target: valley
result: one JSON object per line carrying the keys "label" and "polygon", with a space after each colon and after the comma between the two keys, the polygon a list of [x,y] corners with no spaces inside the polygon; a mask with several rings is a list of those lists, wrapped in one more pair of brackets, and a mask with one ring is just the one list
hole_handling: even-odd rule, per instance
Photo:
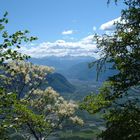
{"label": "valley", "polygon": [[[46,76],[46,79],[48,83],[47,86],[51,86],[52,88],[58,92],[66,99],[70,100],[74,100],[80,103],[84,98],[86,96],[92,94],[97,94],[100,87],[108,74],[107,72],[105,77],[103,74],[102,76],[97,82],[96,77],[96,68],[93,68],[89,69],[88,64],[93,61],[95,61],[95,58],[88,57],[82,58],[84,57],[63,57],[61,58],[51,57],[49,58],[42,58],[36,59],[38,58],[33,58],[32,57],[31,62],[35,64],[52,66],[56,69],[53,73]],[[100,132],[105,129],[104,125],[104,121],[102,118],[101,114],[91,115],[85,111],[78,110],[78,116],[80,116],[84,121],[84,126],[82,127],[78,127],[70,124],[69,123],[67,127],[63,128],[63,131],[58,131],[52,134],[52,136],[48,139],[51,140],[93,140],[93,138],[96,138],[96,134]]]}

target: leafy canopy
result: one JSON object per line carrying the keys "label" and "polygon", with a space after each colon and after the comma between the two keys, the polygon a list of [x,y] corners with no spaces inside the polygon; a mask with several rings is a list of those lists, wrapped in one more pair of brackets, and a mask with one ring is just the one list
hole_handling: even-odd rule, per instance
{"label": "leafy canopy", "polygon": [[140,100],[139,96],[140,72],[140,17],[139,19],[140,13],[140,0],[123,0],[127,8],[121,11],[121,20],[115,23],[116,28],[113,34],[105,34],[101,36],[96,35],[95,37],[97,42],[97,46],[101,52],[101,59],[96,62],[100,72],[104,67],[107,63],[111,63],[113,69],[117,70],[118,72],[117,74],[108,78],[107,83],[102,89],[97,96],[92,96],[92,95],[88,97],[83,101],[82,108],[85,109],[91,113],[95,113],[104,109],[107,113],[105,118],[107,122],[106,126],[107,130],[102,133],[102,138],[106,140],[132,140],[136,139],[136,140],[140,138],[140,121],[139,117],[140,113],[139,111],[140,107],[139,100]]}

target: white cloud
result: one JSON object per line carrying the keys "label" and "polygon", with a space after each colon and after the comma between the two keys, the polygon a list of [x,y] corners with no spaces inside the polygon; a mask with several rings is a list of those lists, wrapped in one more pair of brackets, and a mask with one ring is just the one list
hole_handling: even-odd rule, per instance
{"label": "white cloud", "polygon": [[120,22],[121,17],[115,19],[105,23],[100,26],[100,29],[103,30],[109,31],[110,30],[114,30],[115,28],[114,22],[115,23],[116,22]]}
{"label": "white cloud", "polygon": [[93,35],[90,35],[78,41],[73,41],[57,40],[54,42],[44,42],[40,44],[37,46],[30,46],[29,48],[25,47],[21,48],[22,53],[28,54],[29,55],[33,57],[39,58],[40,57],[55,56],[59,57],[66,56],[91,56],[97,58],[99,58],[99,54],[97,53],[97,49],[96,45],[93,40]]}
{"label": "white cloud", "polygon": [[70,35],[74,33],[74,31],[72,30],[66,30],[62,32],[62,35]]}
{"label": "white cloud", "polygon": [[96,26],[93,26],[93,31],[96,31],[97,30]]}

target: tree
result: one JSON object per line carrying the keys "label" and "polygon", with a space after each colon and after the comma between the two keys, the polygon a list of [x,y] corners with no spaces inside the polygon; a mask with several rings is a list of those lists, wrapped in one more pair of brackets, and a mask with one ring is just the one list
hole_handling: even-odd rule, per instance
{"label": "tree", "polygon": [[[5,65],[5,63],[10,60],[22,60],[27,59],[30,57],[19,52],[17,50],[22,47],[22,43],[27,42],[25,43],[38,39],[35,37],[29,37],[27,36],[29,32],[30,31],[24,30],[26,31],[20,31],[20,30],[10,35],[8,33],[5,27],[8,22],[7,16],[8,14],[8,12],[4,12],[6,13],[2,16],[4,17],[0,19],[0,34],[1,38],[0,47],[0,67],[6,66]],[[0,137],[3,139],[7,139],[6,130],[7,124],[10,124],[12,119],[11,110],[12,112],[12,105],[16,98],[16,97],[13,93],[12,95],[7,93],[6,92],[4,88],[0,85]],[[2,76],[0,73],[0,81],[2,77]],[[8,69],[8,67],[4,67],[7,69]],[[1,70],[0,72],[1,74]]]}
{"label": "tree", "polygon": [[109,113],[105,115],[105,119],[107,120],[106,128],[107,127],[106,131],[102,132],[101,137],[106,140],[118,140],[116,139],[125,140],[139,140],[140,138],[140,108],[137,102],[133,101],[127,101],[129,102],[125,103],[124,107],[117,106],[109,111]]}
{"label": "tree", "polygon": [[9,35],[6,29],[5,30],[5,25],[8,23],[8,19],[7,18],[8,12],[5,12],[4,16],[0,20],[0,34],[1,38],[0,49],[0,65],[1,65],[7,60],[16,60],[18,59],[23,60],[29,58],[29,56],[23,54],[18,52],[17,50],[22,47],[22,43],[25,42],[25,43],[33,41],[37,39],[37,37],[32,37],[34,36],[28,37],[29,30],[21,31],[20,30],[14,33]]}
{"label": "tree", "polygon": [[[106,131],[102,133],[102,138],[106,140],[122,140],[129,139],[131,140],[140,138],[140,130],[137,128],[140,127],[139,112],[140,107],[139,103],[139,95],[137,92],[133,92],[136,96],[131,95],[132,91],[130,90],[133,88],[139,90],[140,76],[140,17],[139,19],[140,11],[140,0],[124,0],[124,2],[127,7],[127,9],[122,10],[121,15],[121,20],[115,23],[116,28],[114,33],[110,35],[105,34],[101,36],[95,36],[99,50],[102,52],[101,59],[96,62],[99,69],[99,71],[108,63],[112,63],[112,69],[119,71],[116,75],[109,77],[105,85],[96,97],[92,96],[87,97],[83,103],[82,107],[90,112],[94,113],[101,110],[108,112],[106,116],[107,123],[107,127]],[[100,99],[95,102],[95,98]],[[114,133],[118,133],[116,134],[113,138]],[[134,125],[136,121],[137,125]]]}
{"label": "tree", "polygon": [[6,18],[7,14],[6,12],[4,16],[0,21],[0,30],[2,35],[3,41],[0,45],[0,138],[4,140],[9,139],[30,139],[35,138],[33,139],[39,140],[46,139],[50,134],[56,130],[61,129],[66,122],[69,121],[75,124],[83,125],[83,120],[76,116],[74,112],[78,109],[78,105],[72,101],[67,101],[62,97],[55,91],[50,87],[46,89],[42,88],[42,83],[44,84],[46,81],[46,77],[53,69],[46,66],[42,66],[34,65],[26,60],[30,57],[22,54],[16,50],[20,48],[22,42],[26,42],[35,40],[35,37],[27,37],[28,31],[19,31],[11,35],[4,31],[5,27],[4,23],[7,24],[9,20]]}
{"label": "tree", "polygon": [[43,138],[45,139],[53,132],[58,129],[61,129],[67,120],[68,121],[72,122],[75,124],[83,125],[83,120],[79,118],[79,117],[75,115],[75,111],[78,109],[78,105],[73,101],[67,101],[51,88],[49,87],[45,90],[40,88],[43,82],[43,85],[46,78],[46,75],[52,71],[52,68],[45,66],[40,66],[34,65],[28,62],[29,63],[22,61],[10,61],[6,66],[10,69],[6,70],[5,71],[5,67],[4,67],[2,75],[3,75],[3,81],[5,81],[1,83],[6,92],[11,94],[14,93],[16,99],[14,101],[12,105],[12,108],[10,108],[12,112],[12,122],[11,120],[8,127],[7,125],[7,129],[9,129],[10,127],[9,133],[11,130],[13,134],[16,129],[23,137],[25,137],[29,139],[33,137],[37,140],[42,140]]}

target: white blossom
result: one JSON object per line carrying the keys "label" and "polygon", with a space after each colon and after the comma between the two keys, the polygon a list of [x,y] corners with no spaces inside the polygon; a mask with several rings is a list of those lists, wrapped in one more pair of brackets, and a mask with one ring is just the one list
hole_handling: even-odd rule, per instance
{"label": "white blossom", "polygon": [[71,119],[73,123],[78,123],[76,124],[83,125],[84,124],[83,120],[77,116],[73,116],[75,117],[70,117],[70,121]]}

